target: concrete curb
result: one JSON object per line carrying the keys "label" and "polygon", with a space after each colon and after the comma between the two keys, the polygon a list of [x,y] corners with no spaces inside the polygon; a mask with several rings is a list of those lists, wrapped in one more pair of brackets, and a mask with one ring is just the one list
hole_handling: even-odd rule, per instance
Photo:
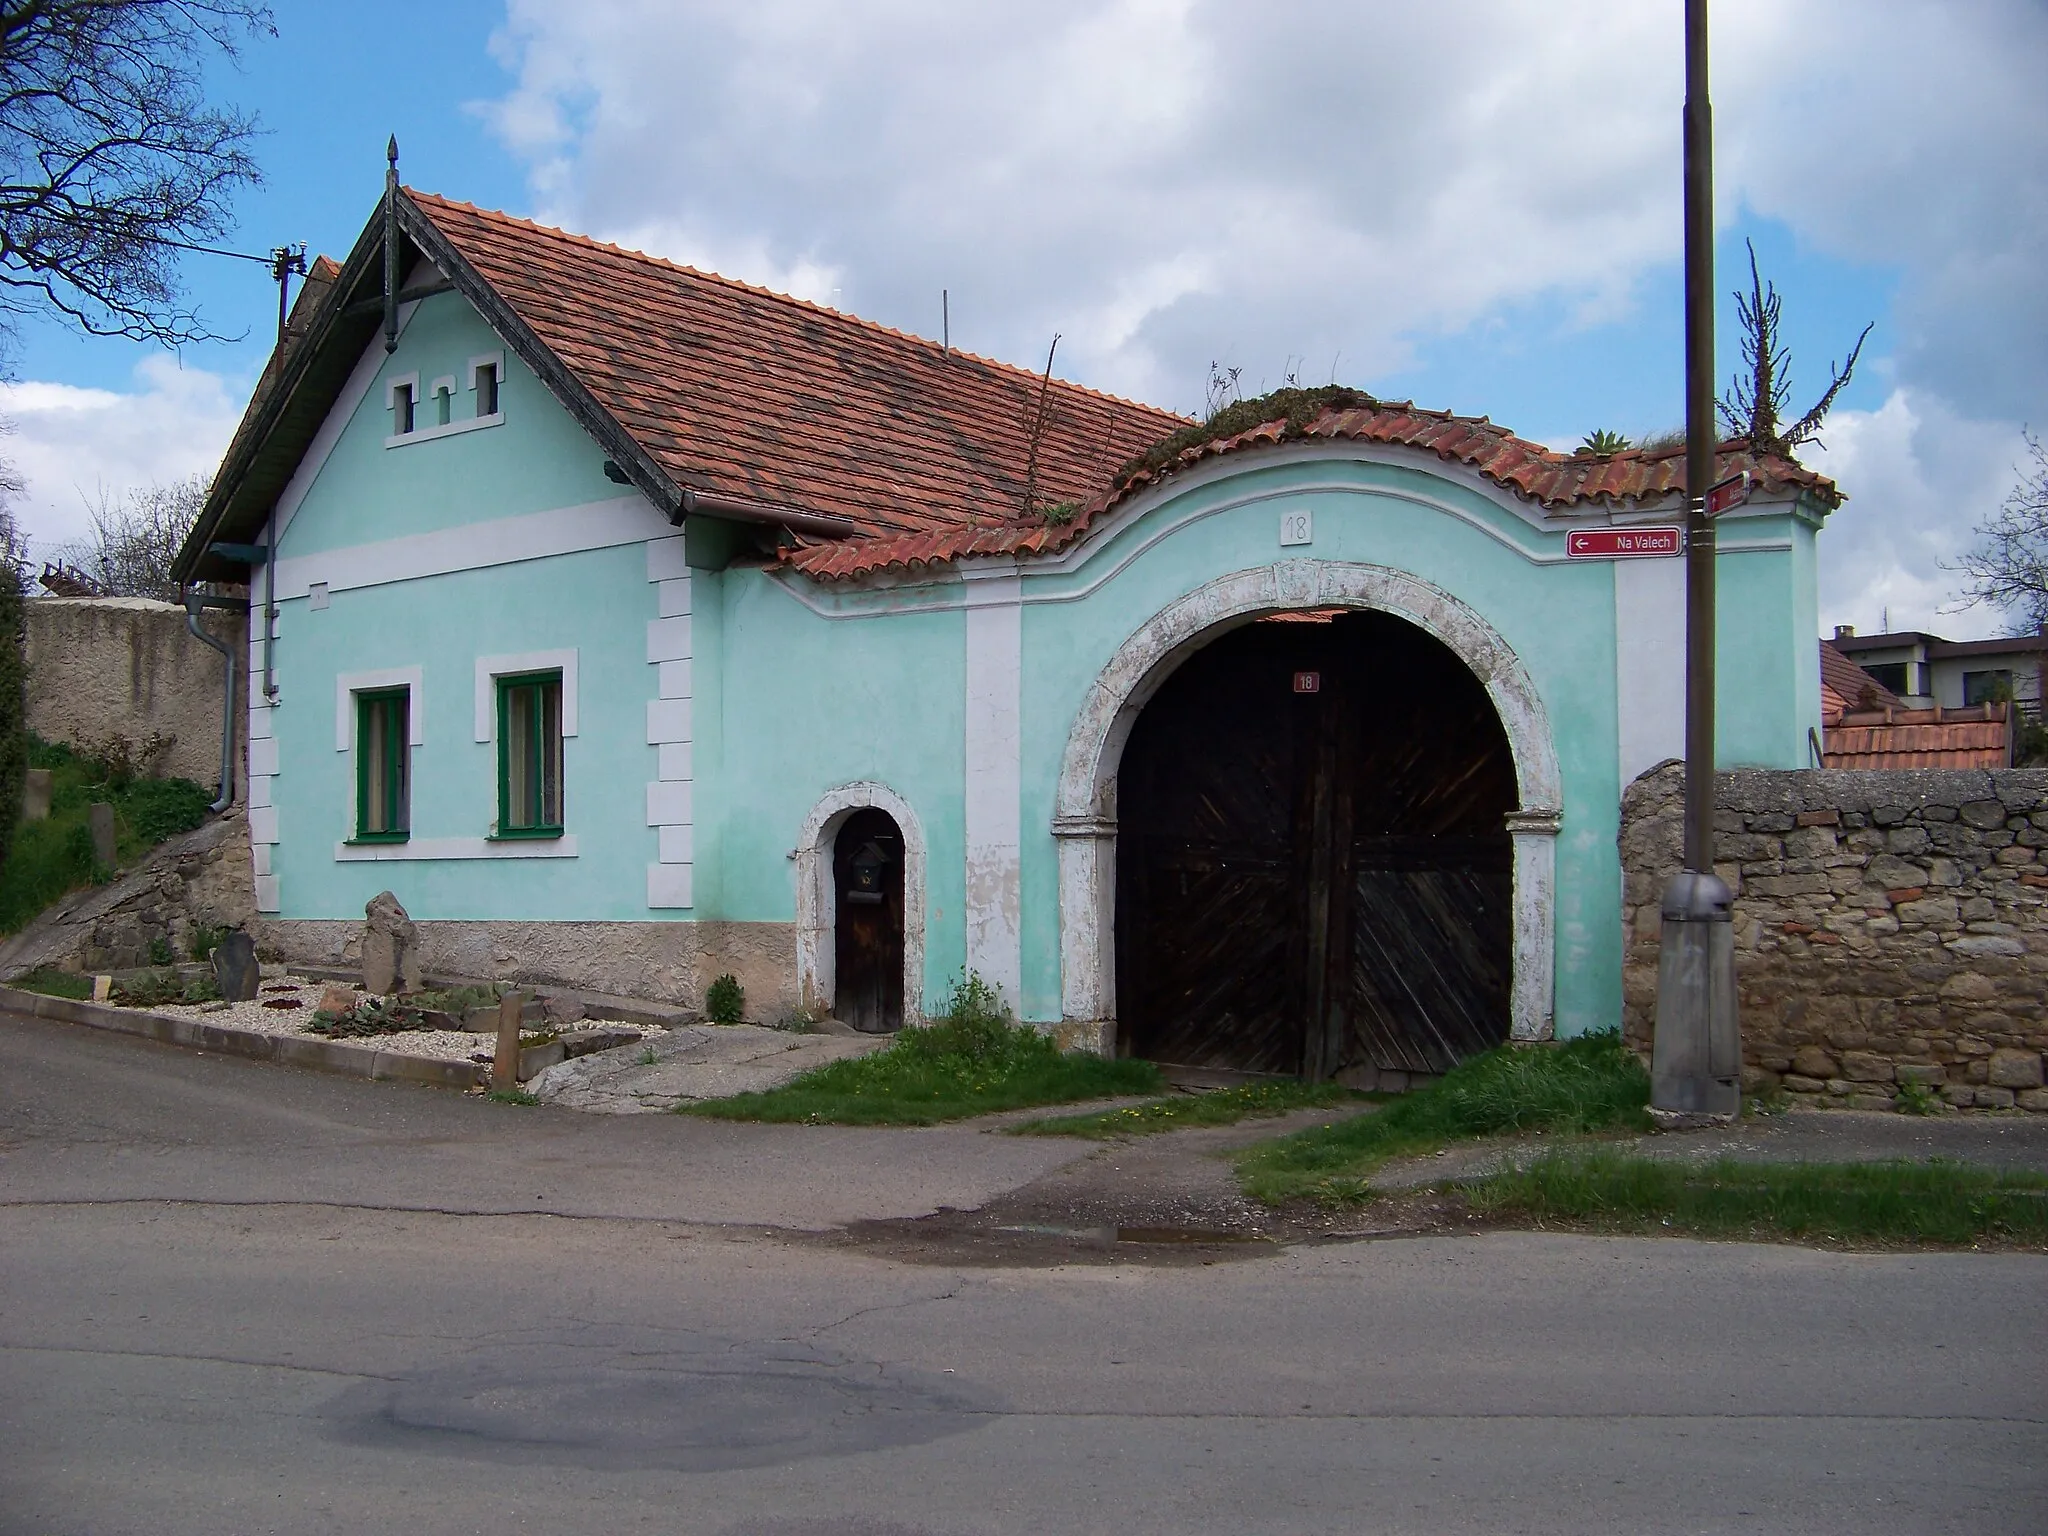
{"label": "concrete curb", "polygon": [[[0,985],[0,1007],[39,1018],[133,1035],[163,1043],[365,1079],[406,1081],[465,1090],[488,1083],[490,1069],[484,1064],[409,1056],[369,1046],[291,1036],[279,1036],[211,1024],[192,1019],[63,998]],[[527,1059],[561,1047],[556,1043],[522,1051],[522,1080],[529,1075]]]}

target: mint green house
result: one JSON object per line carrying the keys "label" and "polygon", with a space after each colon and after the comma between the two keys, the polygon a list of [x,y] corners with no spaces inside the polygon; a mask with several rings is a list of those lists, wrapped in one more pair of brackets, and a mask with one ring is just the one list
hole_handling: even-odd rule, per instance
{"label": "mint green house", "polygon": [[[247,800],[264,945],[286,959],[345,964],[369,898],[389,888],[422,926],[429,971],[561,983],[694,1005],[717,974],[736,973],[758,1018],[811,1006],[873,1030],[920,1016],[968,969],[998,986],[1017,1014],[1081,1043],[1219,1073],[1301,1073],[1394,1084],[1491,1042],[1612,1027],[1620,1017],[1622,933],[1616,817],[1623,785],[1682,746],[1681,454],[1558,455],[1478,421],[1332,389],[1257,401],[1204,426],[779,296],[446,200],[394,188],[344,265],[323,263],[301,297],[280,366],[258,391],[179,566],[184,580],[250,583],[252,624]],[[1720,528],[1723,765],[1805,766],[1819,718],[1814,539],[1837,495],[1825,480],[1730,444],[1722,471],[1750,470],[1754,493]]]}

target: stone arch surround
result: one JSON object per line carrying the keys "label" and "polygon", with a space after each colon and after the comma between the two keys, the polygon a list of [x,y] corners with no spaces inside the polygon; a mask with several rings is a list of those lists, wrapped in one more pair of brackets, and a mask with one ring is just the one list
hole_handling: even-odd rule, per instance
{"label": "stone arch surround", "polygon": [[1115,1048],[1115,883],[1118,773],[1125,744],[1140,712],[1181,661],[1220,634],[1269,613],[1314,608],[1351,608],[1384,612],[1414,624],[1448,647],[1477,675],[1494,703],[1514,759],[1520,805],[1507,819],[1513,843],[1513,941],[1510,1036],[1519,1042],[1549,1039],[1553,1030],[1555,969],[1555,846],[1562,819],[1561,775],[1547,709],[1525,666],[1493,627],[1471,607],[1420,577],[1381,565],[1301,559],[1243,570],[1217,578],[1163,608],[1128,638],[1091,683],[1069,733],[1056,792],[1052,830],[1058,846],[1063,1034],[1112,1054]]}
{"label": "stone arch surround", "polygon": [[829,1006],[836,992],[835,899],[832,850],[838,831],[856,810],[871,808],[885,811],[894,819],[904,840],[904,1023],[922,1023],[923,1013],[926,932],[927,848],[921,824],[908,802],[887,786],[873,781],[857,781],[827,791],[807,814],[796,844],[797,958],[799,996],[806,1007]]}

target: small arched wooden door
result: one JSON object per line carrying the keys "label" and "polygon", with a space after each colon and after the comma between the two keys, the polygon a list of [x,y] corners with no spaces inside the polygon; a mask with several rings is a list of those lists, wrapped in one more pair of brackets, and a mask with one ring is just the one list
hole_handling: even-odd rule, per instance
{"label": "small arched wooden door", "polygon": [[898,1029],[903,1021],[904,948],[904,842],[896,822],[885,810],[866,808],[852,812],[838,830],[833,847],[835,1017],[863,1032],[882,1033]]}

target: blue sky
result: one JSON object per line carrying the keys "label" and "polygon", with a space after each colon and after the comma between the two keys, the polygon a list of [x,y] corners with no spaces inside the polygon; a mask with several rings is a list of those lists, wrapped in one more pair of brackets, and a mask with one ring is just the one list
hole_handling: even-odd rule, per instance
{"label": "blue sky", "polygon": [[[1068,377],[1185,410],[1199,408],[1209,360],[1240,368],[1247,392],[1295,372],[1492,418],[1558,447],[1601,425],[1639,434],[1681,423],[1676,11],[1563,0],[1545,9],[1452,0],[1465,46],[1449,57],[1432,22],[1385,14],[1328,19],[1312,49],[1297,28],[1237,37],[1228,4],[1165,0],[972,8],[887,0],[860,9],[775,0],[742,9],[638,0],[422,4],[280,4],[276,39],[254,39],[218,93],[262,116],[265,184],[242,195],[232,245],[255,252],[287,240],[340,256],[375,205],[386,134],[398,133],[407,182],[779,287],[910,330],[936,331],[939,286],[952,290],[955,342],[1009,360],[1033,362],[1054,330]],[[1746,279],[1745,237],[1783,294],[1797,410],[1868,320],[1876,327],[1824,448],[1809,459],[1851,493],[1824,540],[1823,619],[1989,633],[1998,615],[1941,613],[1954,581],[1940,570],[2011,483],[2021,424],[2048,418],[2038,257],[2048,231],[2047,116],[2031,97],[2048,44],[2047,10],[2030,1],[1725,3],[1716,9],[1721,375],[1738,367],[1731,290]],[[88,496],[211,467],[269,346],[275,291],[258,266],[193,256],[184,271],[208,321],[243,340],[164,353],[33,325],[18,337],[0,407],[16,426],[6,449],[31,480],[20,517],[44,547],[77,531]]]}

